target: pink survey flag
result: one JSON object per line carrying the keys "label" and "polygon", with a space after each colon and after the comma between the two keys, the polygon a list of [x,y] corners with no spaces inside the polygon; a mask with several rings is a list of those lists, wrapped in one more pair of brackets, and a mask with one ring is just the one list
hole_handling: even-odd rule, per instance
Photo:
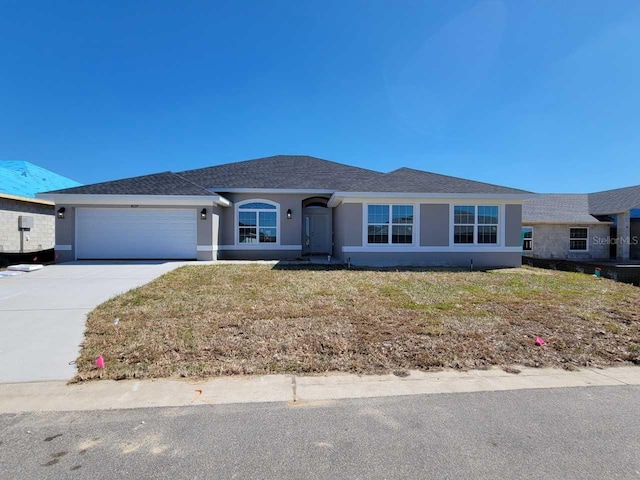
{"label": "pink survey flag", "polygon": [[102,355],[99,355],[95,361],[95,366],[100,369],[104,369],[105,367],[105,363],[104,359]]}

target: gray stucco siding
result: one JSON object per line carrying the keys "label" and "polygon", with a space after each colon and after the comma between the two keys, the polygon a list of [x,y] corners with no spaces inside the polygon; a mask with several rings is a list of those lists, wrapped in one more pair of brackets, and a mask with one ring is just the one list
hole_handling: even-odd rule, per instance
{"label": "gray stucco siding", "polygon": [[450,234],[450,208],[449,204],[420,204],[420,246],[449,246]]}
{"label": "gray stucco siding", "polygon": [[[56,211],[61,208],[65,208],[65,218],[61,219],[56,216],[55,221],[55,247],[56,245],[55,258],[56,262],[62,262],[73,261],[75,258],[75,207],[67,204],[56,204]],[[70,251],[66,249],[70,247]]]}
{"label": "gray stucco siding", "polygon": [[344,262],[344,256],[341,249],[345,246],[362,246],[362,227],[363,216],[361,203],[343,203],[334,208],[333,216],[334,244],[333,255]]}
{"label": "gray stucco siding", "polygon": [[217,252],[217,258],[220,260],[294,260],[299,258],[301,254],[301,250],[231,250],[222,249]]}
{"label": "gray stucco siding", "polygon": [[344,261],[350,261],[351,265],[358,266],[369,266],[378,267],[401,266],[436,267],[470,267],[472,260],[474,268],[485,268],[520,267],[522,258],[520,252],[476,252],[472,253],[458,252],[384,252],[386,253],[353,252],[342,254],[346,257]]}
{"label": "gray stucco siding", "polygon": [[[215,260],[217,251],[218,241],[219,207],[216,206],[212,207],[207,207],[197,207],[197,244],[198,248],[197,255],[197,260]],[[206,218],[202,220],[200,213],[203,208],[207,210]]]}
{"label": "gray stucco siding", "polygon": [[505,246],[521,246],[522,216],[522,204],[507,204],[505,207]]}
{"label": "gray stucco siding", "polygon": [[[186,208],[195,210],[197,226],[197,259],[202,260],[229,259],[294,259],[302,256],[303,238],[303,201],[314,195],[306,194],[222,193],[233,203],[230,207],[210,206],[186,207],[173,205],[141,206],[137,208]],[[345,262],[350,259],[353,264],[439,266],[467,266],[473,259],[476,266],[515,266],[513,252],[487,251],[472,253],[453,251],[449,243],[451,232],[451,210],[450,203],[429,203],[407,202],[416,205],[413,248],[430,247],[427,252],[413,251],[368,251],[364,236],[366,218],[362,202],[340,204],[333,209],[333,256]],[[235,243],[237,226],[236,214],[238,203],[251,200],[265,200],[279,204],[278,216],[279,236],[277,244],[271,244],[245,247]],[[99,208],[127,208],[121,205],[57,205],[66,208],[65,219],[56,219],[56,245],[63,247],[57,251],[59,261],[73,260],[75,255],[75,210],[80,207]],[[504,205],[505,239],[501,246],[520,247],[521,205]],[[343,253],[344,247],[360,247],[364,251]],[[199,218],[202,207],[207,209],[207,219]],[[293,217],[287,220],[286,213],[290,209]],[[438,252],[440,246],[444,251]]]}
{"label": "gray stucco siding", "polygon": [[[416,244],[425,247],[449,247],[451,236],[451,203],[422,203],[418,205],[418,210],[415,223],[419,223],[414,233],[417,235]],[[334,221],[337,247],[348,246],[363,246],[363,204],[359,203],[340,204],[335,210],[336,220]],[[505,208],[504,223],[505,240],[499,244],[509,247],[517,247],[521,246],[522,204],[508,204],[501,208]]]}
{"label": "gray stucco siding", "polygon": [[[222,195],[233,203],[230,207],[224,207],[220,209],[220,245],[235,245],[236,233],[237,227],[235,215],[236,209],[236,204],[248,200],[256,200],[263,199],[279,204],[279,215],[278,220],[279,224],[280,236],[278,243],[282,245],[301,246],[302,242],[302,201],[315,195],[309,194],[271,194],[249,193],[227,193],[221,192]],[[292,219],[286,219],[286,213],[289,208],[292,212]],[[254,249],[249,247],[246,251]]]}
{"label": "gray stucco siding", "polygon": [[[211,243],[214,249],[210,256],[207,260],[217,260],[217,249],[219,244],[220,230],[220,217],[222,208],[218,206],[214,206],[211,210],[212,211],[211,220]],[[205,252],[198,252],[198,260],[202,260],[204,258],[200,258],[200,254]],[[198,237],[198,245],[205,245],[205,243],[201,243]]]}
{"label": "gray stucco siding", "polygon": [[[481,268],[494,266],[498,267],[507,266],[521,266],[520,234],[521,230],[521,204],[502,204],[502,220],[505,224],[501,229],[505,236],[496,246],[454,246],[450,244],[452,232],[452,205],[458,202],[444,203],[415,203],[407,201],[417,206],[414,218],[414,245],[368,245],[363,237],[366,225],[365,211],[362,203],[340,204],[335,210],[335,246],[334,255],[344,262],[356,265],[386,266],[401,265],[459,267],[468,267],[473,260],[475,266]],[[346,240],[349,235],[352,240],[350,244]]]}

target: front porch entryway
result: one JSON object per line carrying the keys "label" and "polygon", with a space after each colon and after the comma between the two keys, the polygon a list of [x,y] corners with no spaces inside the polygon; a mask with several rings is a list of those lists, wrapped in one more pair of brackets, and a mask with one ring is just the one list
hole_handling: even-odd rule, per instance
{"label": "front porch entryway", "polygon": [[310,255],[332,255],[332,209],[327,207],[327,199],[323,198],[306,199],[303,203],[303,253]]}

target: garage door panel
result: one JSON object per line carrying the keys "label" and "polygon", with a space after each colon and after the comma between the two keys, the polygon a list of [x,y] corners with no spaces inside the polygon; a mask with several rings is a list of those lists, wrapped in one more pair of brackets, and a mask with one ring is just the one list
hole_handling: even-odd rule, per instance
{"label": "garage door panel", "polygon": [[77,258],[82,259],[133,259],[156,258],[179,259],[196,258],[197,233],[196,228],[196,209],[171,209],[139,208],[135,209],[111,208],[78,208],[76,215],[76,230]]}

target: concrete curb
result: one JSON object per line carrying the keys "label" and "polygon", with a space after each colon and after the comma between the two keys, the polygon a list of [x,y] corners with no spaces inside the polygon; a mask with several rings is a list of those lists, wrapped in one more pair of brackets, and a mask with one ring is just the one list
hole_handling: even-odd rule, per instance
{"label": "concrete curb", "polygon": [[640,385],[640,367],[629,366],[604,369],[586,369],[570,372],[550,368],[540,369],[523,368],[520,374],[514,375],[498,369],[477,370],[465,372],[453,371],[430,372],[412,371],[408,377],[402,378],[392,375],[361,376],[345,374],[336,374],[321,376],[299,376],[277,375],[246,377],[222,377],[203,381],[157,380],[99,381],[76,385],[68,385],[64,382],[45,382],[0,384],[0,413],[98,410],[263,402],[286,402],[292,406],[309,406],[315,403],[341,399],[425,394],[600,386]]}

